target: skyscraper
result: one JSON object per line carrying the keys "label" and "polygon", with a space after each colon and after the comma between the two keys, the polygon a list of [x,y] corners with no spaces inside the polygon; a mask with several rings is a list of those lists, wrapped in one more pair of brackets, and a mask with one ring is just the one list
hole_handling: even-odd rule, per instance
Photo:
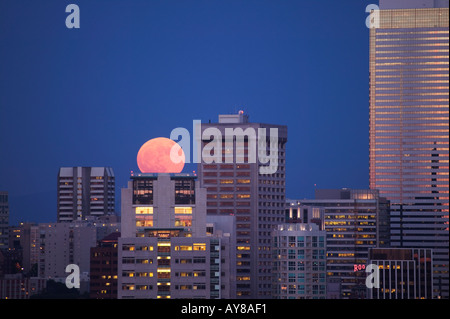
{"label": "skyscraper", "polygon": [[63,167],[59,170],[57,182],[57,222],[70,222],[76,220],[86,219],[87,215],[97,217],[115,213],[115,178],[112,168],[106,167]]}
{"label": "skyscraper", "polygon": [[[271,245],[271,231],[284,222],[285,190],[285,164],[286,160],[285,147],[287,140],[287,127],[282,125],[275,125],[249,122],[247,115],[240,111],[239,114],[219,115],[219,123],[201,123],[201,130],[203,155],[211,142],[211,136],[219,139],[217,148],[218,156],[215,161],[207,162],[202,158],[198,171],[202,187],[207,188],[207,215],[231,215],[236,217],[236,293],[238,298],[272,298],[271,281],[272,260]],[[267,155],[269,152],[272,156],[269,164],[261,161],[260,155]],[[261,168],[268,167],[273,170],[266,174]],[[261,130],[266,130],[265,138],[258,134]],[[258,154],[258,158],[252,161],[252,153]],[[272,135],[271,130],[277,130],[277,137]],[[235,136],[228,136],[227,132],[235,133]]]}
{"label": "skyscraper", "polygon": [[391,246],[409,248],[432,248],[434,258],[434,297],[443,296],[448,297],[449,245],[449,94],[449,14],[448,1],[434,0],[416,0],[412,1],[392,0],[380,0],[380,10],[376,12],[380,23],[370,30],[370,145],[369,149],[370,163],[370,188],[376,189],[391,202]]}

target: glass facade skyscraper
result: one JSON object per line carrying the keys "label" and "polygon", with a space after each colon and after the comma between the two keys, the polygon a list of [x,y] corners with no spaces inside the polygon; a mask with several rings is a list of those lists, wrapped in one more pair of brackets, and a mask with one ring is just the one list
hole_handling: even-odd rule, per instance
{"label": "glass facade skyscraper", "polygon": [[434,259],[434,297],[448,297],[449,243],[449,85],[449,13],[448,2],[432,0],[392,1],[381,0],[378,13],[379,24],[370,31],[370,187],[377,190],[391,202],[391,247],[420,248],[432,248]]}

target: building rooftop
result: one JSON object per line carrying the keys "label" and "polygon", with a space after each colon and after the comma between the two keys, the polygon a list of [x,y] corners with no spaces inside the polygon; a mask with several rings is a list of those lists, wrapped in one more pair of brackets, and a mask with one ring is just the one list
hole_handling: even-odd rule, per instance
{"label": "building rooftop", "polygon": [[196,174],[186,173],[134,173],[132,172],[130,177],[132,180],[137,179],[155,179],[155,180],[160,176],[170,176],[171,179],[184,179],[182,178],[189,179],[196,179],[197,175]]}
{"label": "building rooftop", "polygon": [[379,6],[381,10],[402,9],[413,9],[434,8],[449,8],[449,0],[379,0]]}

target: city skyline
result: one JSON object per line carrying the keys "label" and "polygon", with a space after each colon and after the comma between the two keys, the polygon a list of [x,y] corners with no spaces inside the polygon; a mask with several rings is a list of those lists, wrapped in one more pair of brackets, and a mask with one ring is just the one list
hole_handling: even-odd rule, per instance
{"label": "city skyline", "polygon": [[[175,7],[156,1],[149,4],[137,1],[127,7],[120,2],[110,5],[107,15],[98,3],[79,2],[81,10],[81,29],[71,30],[64,27],[64,6],[56,1],[34,4],[6,1],[1,4],[0,35],[5,49],[1,51],[2,115],[0,119],[1,148],[8,151],[3,154],[0,167],[0,189],[9,191],[10,223],[15,225],[20,221],[50,222],[56,219],[56,177],[59,168],[67,166],[108,166],[114,169],[116,176],[116,198],[129,177],[131,171],[138,171],[135,157],[140,146],[152,137],[168,136],[175,127],[190,127],[191,120],[216,121],[217,114],[236,113],[242,109],[252,122],[277,123],[291,128],[291,142],[287,147],[286,174],[286,198],[312,198],[315,188],[368,188],[368,100],[367,71],[369,63],[368,30],[365,24],[367,3],[355,1],[344,6],[335,6],[333,2],[307,3],[287,2],[280,6],[270,2],[249,2],[229,1],[225,3],[192,1],[189,6],[178,1]],[[197,170],[195,164],[185,166],[184,173]],[[23,45],[24,41],[29,43],[27,51]]]}
{"label": "city skyline", "polygon": [[366,299],[448,299],[449,295],[449,126],[449,61],[448,0],[405,0],[349,1],[340,6],[331,1],[217,0],[120,0],[105,4],[98,1],[76,0],[76,4],[65,4],[55,0],[36,2],[4,0],[0,5],[0,299],[32,299],[53,296],[84,299]]}

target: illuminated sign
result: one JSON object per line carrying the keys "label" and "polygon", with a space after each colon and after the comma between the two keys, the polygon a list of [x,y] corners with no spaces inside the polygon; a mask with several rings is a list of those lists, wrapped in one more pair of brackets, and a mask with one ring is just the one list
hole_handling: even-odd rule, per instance
{"label": "illuminated sign", "polygon": [[354,272],[362,270],[365,270],[366,266],[367,265],[361,264],[354,264]]}

